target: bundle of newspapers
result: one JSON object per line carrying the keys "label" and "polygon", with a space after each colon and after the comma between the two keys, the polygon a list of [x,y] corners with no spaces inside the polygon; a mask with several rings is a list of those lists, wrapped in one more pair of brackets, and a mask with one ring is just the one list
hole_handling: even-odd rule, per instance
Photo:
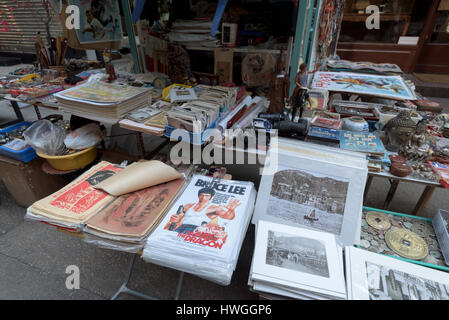
{"label": "bundle of newspapers", "polygon": [[55,96],[58,101],[61,110],[70,113],[81,116],[88,116],[93,117],[101,121],[110,121],[115,122],[122,118],[124,115],[132,110],[145,106],[150,105],[152,100],[151,89],[147,88],[116,84],[107,83],[100,81],[86,83],[57,93]]}
{"label": "bundle of newspapers", "polygon": [[257,225],[255,246],[248,285],[256,292],[266,295],[305,300],[325,300],[346,299],[346,291],[344,275],[342,248],[336,242],[334,234],[260,220]]}
{"label": "bundle of newspapers", "polygon": [[145,261],[193,274],[213,282],[223,285],[229,285],[238,259],[240,249],[246,233],[254,207],[256,192],[253,183],[219,179],[198,175],[194,175],[185,190],[168,212],[165,217],[155,230],[148,237],[142,256]]}

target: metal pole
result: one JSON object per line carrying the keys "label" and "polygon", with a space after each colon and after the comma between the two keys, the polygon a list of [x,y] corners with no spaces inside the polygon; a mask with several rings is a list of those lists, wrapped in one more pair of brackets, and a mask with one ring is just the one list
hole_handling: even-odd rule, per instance
{"label": "metal pole", "polygon": [[311,46],[307,55],[306,61],[310,66],[311,61],[311,57],[313,52],[317,48],[317,44],[315,43],[317,30],[318,24],[319,26],[321,7],[321,0],[316,0],[316,4],[314,18],[312,39],[311,42]]}
{"label": "metal pole", "polygon": [[314,11],[314,4],[315,0],[309,0],[307,24],[306,25],[304,37],[304,48],[302,54],[303,59],[305,63],[309,63],[308,59],[307,61],[309,47],[311,47],[311,42],[313,42],[313,38],[312,41],[310,37],[311,33],[311,28],[313,19],[312,19]]}
{"label": "metal pole", "polygon": [[134,64],[134,73],[140,73],[139,59],[137,49],[136,43],[133,26],[131,12],[129,2],[128,0],[121,0],[122,8],[123,10],[128,37],[130,49],[135,63]]}
{"label": "metal pole", "polygon": [[291,96],[295,87],[295,78],[298,71],[299,63],[300,58],[303,39],[303,33],[305,24],[305,20],[307,8],[307,0],[300,0],[299,3],[295,36],[291,61],[290,76],[290,89],[289,96]]}

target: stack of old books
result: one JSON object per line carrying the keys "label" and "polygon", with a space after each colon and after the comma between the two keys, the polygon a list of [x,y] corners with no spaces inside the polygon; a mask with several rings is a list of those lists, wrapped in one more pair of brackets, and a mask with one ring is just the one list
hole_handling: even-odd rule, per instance
{"label": "stack of old books", "polygon": [[101,190],[97,190],[94,186],[101,181],[114,175],[124,168],[116,166],[108,162],[104,161],[96,165],[69,184],[60,190],[49,196],[36,202],[28,208],[26,218],[30,220],[42,221],[43,222],[80,232],[85,222],[99,211],[104,206],[112,200],[114,197]]}
{"label": "stack of old books", "polygon": [[346,299],[346,291],[343,267],[343,260],[342,249],[337,244],[333,234],[259,220],[257,225],[255,247],[249,279],[249,286],[255,291],[268,298],[284,297],[306,300],[325,300]]}
{"label": "stack of old books", "polygon": [[113,84],[97,81],[98,82],[87,83],[65,90],[55,94],[60,106],[60,110],[73,114],[101,121],[114,123],[121,119],[124,115],[132,110],[151,104],[151,89],[125,85]]}
{"label": "stack of old books", "polygon": [[222,285],[229,285],[237,262],[240,249],[248,227],[254,206],[256,192],[253,183],[219,179],[200,175],[195,175],[179,198],[171,208],[157,228],[149,235],[142,256],[145,261],[190,273]]}

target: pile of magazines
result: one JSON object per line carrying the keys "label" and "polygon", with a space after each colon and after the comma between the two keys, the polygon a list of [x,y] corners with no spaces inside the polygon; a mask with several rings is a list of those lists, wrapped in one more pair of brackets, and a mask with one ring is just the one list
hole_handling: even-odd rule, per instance
{"label": "pile of magazines", "polygon": [[255,203],[256,191],[252,183],[220,179],[198,175],[194,175],[183,193],[168,212],[163,220],[148,238],[142,256],[145,261],[193,274],[213,282],[223,285],[229,285],[238,259],[240,249],[248,227]]}
{"label": "pile of magazines", "polygon": [[188,101],[178,106],[173,107],[167,114],[167,125],[177,129],[183,129],[195,133],[201,133],[206,129],[213,126],[219,118],[221,112],[230,109],[236,102],[238,88],[234,87],[225,87],[215,86],[199,85],[195,87],[196,99]]}
{"label": "pile of magazines", "polygon": [[61,110],[73,114],[85,117],[87,116],[94,117],[96,120],[108,122],[116,122],[126,114],[132,110],[145,106],[150,105],[152,100],[151,89],[126,85],[112,84],[98,81],[96,82],[90,82],[59,92],[55,96],[59,103]]}

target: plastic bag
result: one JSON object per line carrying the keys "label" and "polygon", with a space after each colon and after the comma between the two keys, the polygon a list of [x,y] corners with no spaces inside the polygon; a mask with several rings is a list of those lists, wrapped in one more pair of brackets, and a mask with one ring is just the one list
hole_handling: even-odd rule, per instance
{"label": "plastic bag", "polygon": [[68,148],[77,150],[89,148],[97,144],[103,139],[103,135],[99,126],[97,123],[91,123],[79,128],[67,135],[64,141],[65,146]]}
{"label": "plastic bag", "polygon": [[58,155],[62,154],[65,148],[64,141],[66,134],[65,130],[60,127],[55,125],[48,120],[39,120],[30,126],[23,134],[25,140],[32,148],[41,153],[48,155]]}

